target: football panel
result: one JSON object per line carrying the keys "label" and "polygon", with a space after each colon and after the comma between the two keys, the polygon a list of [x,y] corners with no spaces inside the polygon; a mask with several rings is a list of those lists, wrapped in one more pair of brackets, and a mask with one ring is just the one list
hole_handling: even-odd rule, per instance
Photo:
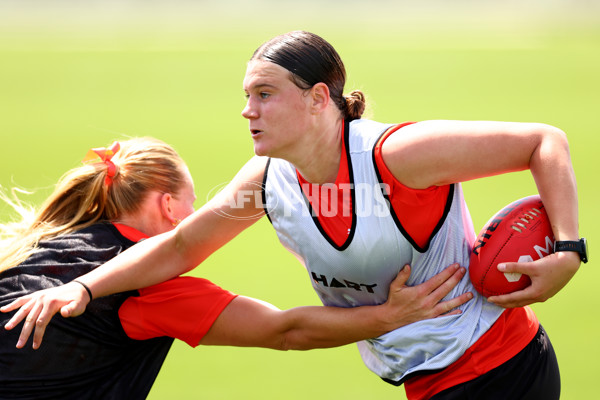
{"label": "football panel", "polygon": [[471,263],[469,267],[469,273],[473,284],[478,291],[486,296],[510,293],[527,287],[531,282],[528,276],[519,274],[504,274],[497,270],[497,265],[502,262],[522,262],[536,260],[551,253],[554,241],[550,224],[539,196],[535,195],[524,198],[507,205],[490,219],[478,236],[471,257]]}

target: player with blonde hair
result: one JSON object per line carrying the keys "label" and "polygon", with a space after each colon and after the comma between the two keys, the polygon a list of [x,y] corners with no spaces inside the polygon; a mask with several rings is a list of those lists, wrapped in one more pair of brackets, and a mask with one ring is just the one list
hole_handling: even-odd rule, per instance
{"label": "player with blonde hair", "polygon": [[[93,148],[85,159],[86,163],[63,176],[54,191],[37,211],[28,212],[19,200],[5,195],[3,199],[22,212],[23,220],[1,226],[4,243],[0,260],[0,305],[6,305],[19,297],[38,290],[73,282],[85,291],[89,302],[88,311],[79,318],[54,318],[45,337],[45,346],[40,350],[16,348],[17,331],[0,330],[0,398],[89,398],[142,399],[146,397],[175,337],[194,347],[200,344],[211,345],[254,346],[285,350],[337,346],[377,335],[421,319],[460,313],[456,308],[469,299],[468,294],[446,301],[441,301],[464,275],[464,269],[453,266],[424,284],[410,288],[403,286],[409,272],[400,273],[391,290],[389,301],[379,306],[346,309],[331,307],[303,307],[282,311],[260,301],[231,293],[204,279],[189,277],[180,277],[149,287],[92,300],[92,290],[79,277],[151,236],[170,231],[194,211],[195,194],[191,176],[186,165],[172,147],[156,139],[138,138],[114,143],[110,148]],[[12,315],[1,314],[2,324],[6,324]],[[428,292],[425,301],[415,293]]]}
{"label": "player with blonde hair", "polygon": [[[492,121],[430,121],[385,123],[362,119],[366,98],[358,90],[344,96],[346,72],[339,54],[326,40],[310,32],[294,31],[275,37],[259,47],[249,61],[242,86],[248,100],[241,114],[247,119],[256,157],[246,164],[227,188],[174,230],[146,242],[81,278],[99,296],[158,282],[190,270],[261,217],[267,215],[281,243],[305,265],[310,282],[324,304],[346,307],[384,303],[390,284],[398,272],[410,264],[409,285],[422,284],[451,264],[467,265],[475,235],[460,183],[468,180],[529,169],[549,217],[556,240],[561,244],[579,242],[577,187],[565,132],[548,124]],[[528,304],[549,299],[562,289],[576,273],[582,260],[577,247],[556,246],[557,252],[531,263],[501,263],[502,272],[517,272],[531,276],[531,286],[510,294],[485,298],[478,294],[461,308],[462,313],[440,318],[422,320],[357,344],[364,362],[376,374],[391,384],[404,385],[409,399],[512,398],[559,398],[560,378],[558,364],[548,336]],[[42,328],[56,311],[75,316],[84,311],[88,299],[77,283],[18,300],[9,308],[22,307],[9,326],[29,315],[23,327],[27,337],[35,320]],[[452,290],[450,298],[474,291],[471,282],[465,279]]]}

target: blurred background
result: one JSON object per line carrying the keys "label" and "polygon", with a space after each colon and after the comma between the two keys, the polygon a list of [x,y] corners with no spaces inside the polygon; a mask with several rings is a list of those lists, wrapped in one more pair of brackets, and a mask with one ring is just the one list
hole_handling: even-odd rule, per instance
{"label": "blurred background", "polygon": [[[568,134],[579,186],[581,235],[591,240],[591,259],[564,290],[547,302],[533,306],[553,342],[561,367],[564,399],[595,398],[599,352],[597,344],[599,299],[595,295],[600,277],[593,251],[600,220],[598,208],[599,138],[596,118],[600,110],[600,0],[460,0],[448,1],[266,0],[176,1],[156,0],[54,1],[0,0],[0,185],[6,190],[16,187],[33,192],[20,198],[34,205],[40,202],[64,172],[78,164],[89,148],[110,145],[114,140],[137,136],[155,136],[173,145],[188,163],[196,181],[197,206],[202,205],[215,187],[229,180],[253,152],[246,121],[239,115],[244,105],[242,83],[246,62],[261,43],[280,33],[298,29],[313,31],[332,43],[344,59],[348,75],[346,90],[361,89],[367,94],[367,117],[386,122],[432,119],[482,119],[545,122],[559,127]],[[404,398],[404,390],[384,383],[363,366],[354,344],[336,349],[281,353],[272,350],[189,346],[175,342],[149,398],[210,399],[345,399]],[[305,271],[281,246],[266,219],[251,228],[192,272],[235,292],[269,301],[281,308],[318,303]],[[464,183],[465,193],[477,231],[501,206],[537,191],[529,173],[519,173]],[[4,223],[15,216],[8,206],[0,203],[0,218]]]}

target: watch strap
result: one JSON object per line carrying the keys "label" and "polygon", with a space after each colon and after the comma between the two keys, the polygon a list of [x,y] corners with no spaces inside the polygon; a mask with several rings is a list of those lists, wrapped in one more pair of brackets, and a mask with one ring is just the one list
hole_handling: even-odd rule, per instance
{"label": "watch strap", "polygon": [[563,251],[572,251],[578,253],[583,263],[587,263],[588,259],[587,258],[587,252],[585,247],[586,245],[584,240],[580,239],[579,241],[556,241],[554,247],[554,252]]}

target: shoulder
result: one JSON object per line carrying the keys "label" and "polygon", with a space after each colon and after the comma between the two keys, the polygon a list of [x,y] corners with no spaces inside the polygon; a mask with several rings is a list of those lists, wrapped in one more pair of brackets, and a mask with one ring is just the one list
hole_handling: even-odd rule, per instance
{"label": "shoulder", "polygon": [[349,125],[349,130],[347,139],[350,147],[350,151],[353,153],[365,151],[371,151],[377,142],[385,132],[389,130],[395,124],[383,123],[365,119],[352,120]]}
{"label": "shoulder", "polygon": [[0,287],[0,295],[7,288],[11,288],[11,296],[23,295],[33,291],[62,284],[88,272],[111,259],[126,249],[132,243],[122,237],[110,223],[99,223],[74,232],[60,235],[52,239],[40,242],[35,252],[19,265],[3,272],[2,277],[2,287]]}
{"label": "shoulder", "polygon": [[105,261],[115,256],[135,243],[123,237],[113,225],[107,222],[101,222],[71,233],[64,234],[48,240],[40,242],[39,249],[25,263],[37,263],[46,260],[53,260],[63,262],[68,262],[71,260],[76,263],[83,260],[92,262],[99,261]]}
{"label": "shoulder", "polygon": [[136,243],[128,239],[119,232],[119,230],[111,223],[107,221],[94,224],[90,226],[66,235],[53,239],[52,242],[60,242],[72,246],[78,242],[81,246],[91,246],[95,248],[111,248],[115,246],[121,246],[126,248],[131,246]]}
{"label": "shoulder", "polygon": [[358,136],[367,136],[378,135],[384,132],[395,124],[384,123],[366,119],[358,119],[350,122],[349,125],[349,133],[351,137]]}

